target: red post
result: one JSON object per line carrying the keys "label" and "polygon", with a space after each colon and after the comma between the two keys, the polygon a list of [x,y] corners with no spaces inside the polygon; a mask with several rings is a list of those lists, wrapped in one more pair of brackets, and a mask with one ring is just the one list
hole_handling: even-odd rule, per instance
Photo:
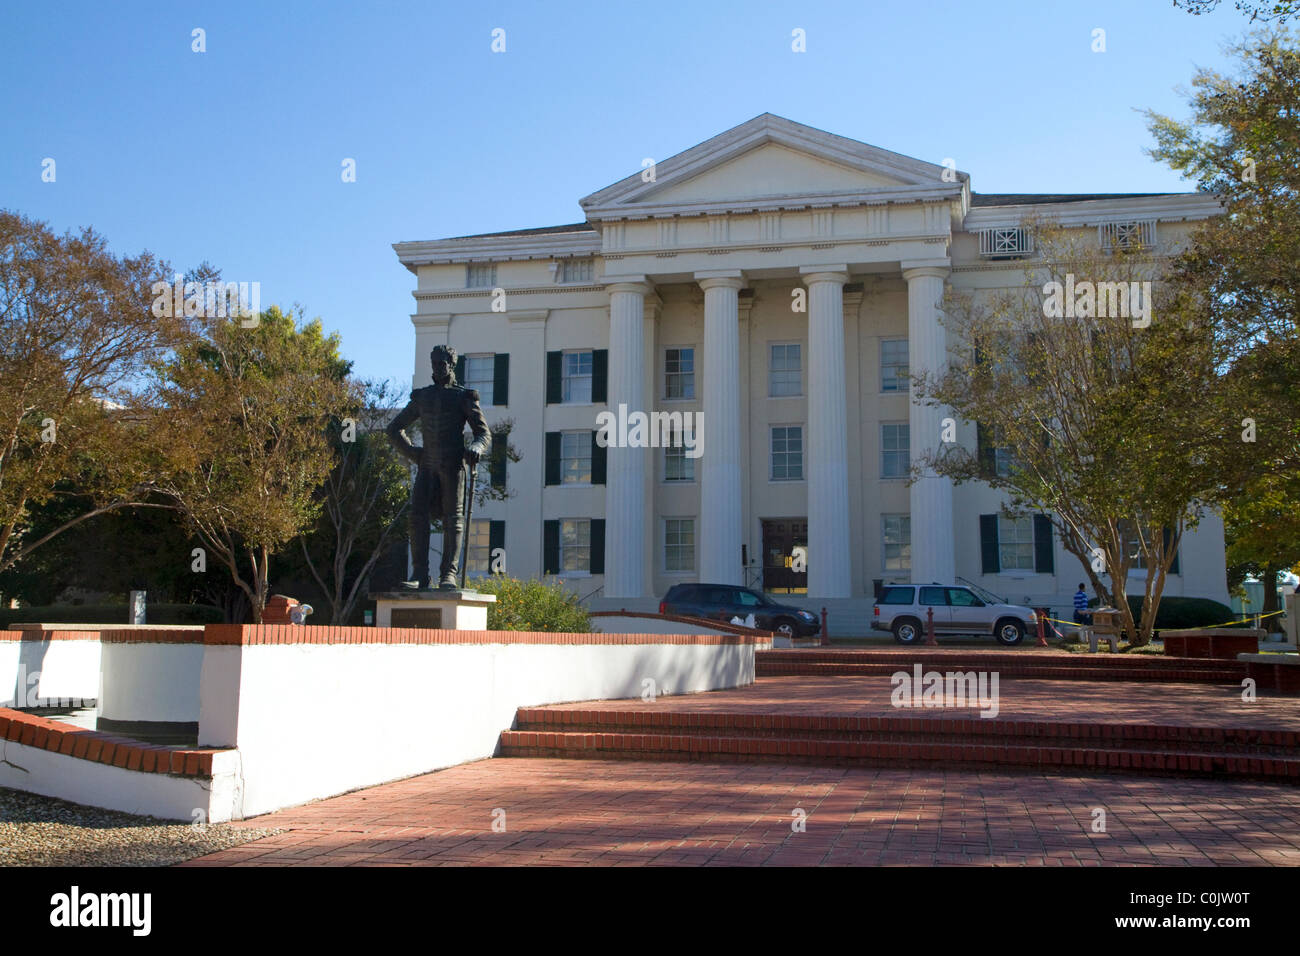
{"label": "red post", "polygon": [[1045,647],[1049,646],[1046,639],[1046,631],[1047,617],[1051,610],[1044,608],[1038,608],[1038,637],[1036,646],[1041,647]]}
{"label": "red post", "polygon": [[927,608],[926,635],[925,644],[928,646],[937,646],[937,642],[933,622],[933,608]]}
{"label": "red post", "polygon": [[820,646],[830,646],[830,642],[828,630],[828,619],[827,608],[823,607],[821,611],[821,637]]}

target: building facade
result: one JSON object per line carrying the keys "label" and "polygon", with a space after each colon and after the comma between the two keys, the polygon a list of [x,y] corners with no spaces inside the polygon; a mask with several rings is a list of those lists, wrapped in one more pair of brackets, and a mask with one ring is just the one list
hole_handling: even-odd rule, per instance
{"label": "building facade", "polygon": [[[461,380],[480,390],[489,423],[509,422],[518,460],[487,463],[483,477],[508,489],[510,497],[484,505],[471,530],[472,571],[494,566],[516,576],[559,575],[596,607],[648,608],[675,582],[747,583],[863,622],[880,582],[971,580],[1011,599],[1064,607],[1084,574],[1042,517],[1014,520],[1001,513],[1001,493],[923,473],[909,486],[911,463],[941,439],[943,411],[912,399],[909,374],[945,365],[949,345],[938,317],[946,289],[993,289],[1021,283],[1027,244],[1018,226],[1027,215],[1046,211],[1063,225],[1160,244],[1175,242],[1219,206],[1200,195],[983,195],[972,193],[968,175],[765,114],[580,200],[586,219],[577,224],[394,245],[400,261],[415,275],[416,387],[429,383],[428,353],[436,343],[452,344],[463,357]],[[1212,515],[1186,536],[1165,593],[1227,600],[1222,524]],[[976,424],[959,423],[957,441],[975,448]],[[620,440],[605,446],[602,412]]]}

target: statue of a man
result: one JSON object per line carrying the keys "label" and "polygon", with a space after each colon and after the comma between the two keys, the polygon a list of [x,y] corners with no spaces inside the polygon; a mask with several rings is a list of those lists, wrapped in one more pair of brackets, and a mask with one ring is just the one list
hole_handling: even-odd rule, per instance
{"label": "statue of a man", "polygon": [[[439,589],[458,588],[458,566],[464,529],[464,468],[467,461],[472,469],[490,448],[491,439],[476,390],[457,385],[453,372],[457,357],[454,348],[438,345],[430,353],[434,384],[412,391],[410,403],[390,422],[385,432],[401,454],[419,467],[412,491],[409,536],[415,580],[406,584],[409,589],[430,589],[429,552],[431,518],[435,508],[443,527],[443,544],[439,575]],[[408,440],[405,429],[419,419],[424,447],[418,448]],[[467,422],[473,434],[467,448],[462,433]]]}

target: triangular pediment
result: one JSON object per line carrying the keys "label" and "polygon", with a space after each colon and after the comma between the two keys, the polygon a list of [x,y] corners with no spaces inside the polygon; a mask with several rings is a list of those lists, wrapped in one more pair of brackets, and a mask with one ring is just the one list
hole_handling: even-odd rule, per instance
{"label": "triangular pediment", "polygon": [[[764,114],[654,165],[652,178],[648,173],[634,174],[580,201],[585,210],[608,213],[622,208],[635,213],[636,207],[697,206],[704,204],[771,200],[778,197],[815,197],[875,193],[889,193],[958,184],[944,181],[945,168],[771,115]],[[960,183],[966,180],[965,174],[958,174]]]}

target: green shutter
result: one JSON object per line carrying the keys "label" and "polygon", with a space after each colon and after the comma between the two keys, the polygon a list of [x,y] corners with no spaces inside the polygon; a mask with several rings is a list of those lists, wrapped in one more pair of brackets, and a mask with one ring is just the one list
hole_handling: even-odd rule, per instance
{"label": "green shutter", "polygon": [[454,369],[454,376],[458,384],[464,385],[466,373],[466,356],[462,355],[457,358]]}
{"label": "green shutter", "polygon": [[548,351],[546,357],[546,404],[558,404],[562,402],[563,388],[563,353],[559,351]]}
{"label": "green shutter", "polygon": [[546,432],[545,443],[545,485],[557,485],[561,483],[561,448],[562,432]]}
{"label": "green shutter", "polygon": [[982,423],[977,423],[977,457],[980,473],[983,477],[994,477],[996,473],[996,459],[992,428]]}
{"label": "green shutter", "polygon": [[489,460],[489,479],[493,488],[505,491],[507,478],[506,479],[508,433],[495,432],[492,436],[492,445]]}
{"label": "green shutter", "polygon": [[1050,518],[1044,515],[1033,515],[1033,522],[1035,565],[1035,573],[1043,573],[1054,574],[1054,555],[1053,528]]}
{"label": "green shutter", "polygon": [[492,520],[489,527],[489,571],[494,565],[498,549],[505,550],[505,522],[501,520]]}
{"label": "green shutter", "polygon": [[590,574],[605,574],[605,519],[590,519]]}
{"label": "green shutter", "polygon": [[494,406],[505,406],[509,404],[508,397],[509,373],[509,353],[497,353],[494,357],[494,369],[493,402]]}
{"label": "green shutter", "polygon": [[560,570],[560,550],[559,546],[560,536],[560,522],[556,520],[545,520],[544,525],[544,574],[558,574]]}
{"label": "green shutter", "polygon": [[593,350],[592,400],[593,404],[602,404],[608,402],[608,349]]}
{"label": "green shutter", "polygon": [[591,485],[605,485],[607,480],[607,447],[600,446],[596,440],[597,432],[592,432],[592,448]]}
{"label": "green shutter", "polygon": [[987,574],[996,574],[1000,572],[1000,563],[998,533],[998,514],[980,515],[980,533],[982,573]]}
{"label": "green shutter", "polygon": [[[1169,569],[1169,574],[1180,574],[1180,555],[1176,550]],[[1164,537],[1163,541],[1166,551],[1171,547],[1172,535],[1172,529],[1166,528],[1163,531]]]}

